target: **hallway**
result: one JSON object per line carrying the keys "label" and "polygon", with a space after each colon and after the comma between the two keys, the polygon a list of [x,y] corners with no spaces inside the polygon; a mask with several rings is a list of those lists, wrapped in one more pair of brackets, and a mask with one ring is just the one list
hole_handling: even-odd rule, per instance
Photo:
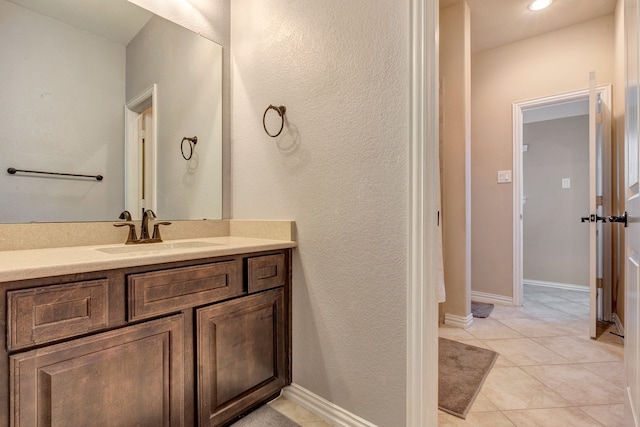
{"label": "hallway", "polygon": [[624,384],[623,369],[624,350],[622,339],[605,331],[597,341],[589,339],[588,308],[589,294],[585,292],[525,285],[523,307],[497,305],[488,319],[475,318],[472,326],[467,330],[440,325],[439,336],[480,347],[489,348],[499,353],[499,357],[465,421],[440,411],[439,426],[521,426],[568,427],[605,426],[612,427],[622,425]]}

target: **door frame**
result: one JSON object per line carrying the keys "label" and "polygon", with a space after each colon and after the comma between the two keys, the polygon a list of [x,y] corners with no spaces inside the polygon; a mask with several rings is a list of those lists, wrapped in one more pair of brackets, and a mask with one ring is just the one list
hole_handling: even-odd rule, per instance
{"label": "door frame", "polygon": [[141,219],[140,198],[139,200],[140,188],[139,176],[141,172],[141,156],[138,142],[140,137],[139,133],[138,122],[142,113],[150,107],[153,112],[150,127],[150,135],[146,158],[146,180],[147,185],[145,191],[149,193],[150,197],[145,209],[150,209],[157,213],[156,189],[157,183],[157,153],[156,144],[158,120],[158,113],[157,106],[158,102],[157,85],[154,84],[128,102],[125,106],[125,193],[125,209],[131,213],[132,219],[137,220]]}
{"label": "door frame", "polygon": [[[513,180],[512,184],[513,196],[513,306],[521,306],[523,298],[523,240],[522,211],[523,181],[522,177],[523,167],[523,117],[524,111],[533,108],[547,106],[582,99],[589,97],[589,88],[586,89],[546,96],[513,103],[512,109],[513,123]],[[611,113],[611,84],[596,86],[596,92],[601,98],[606,107],[602,116],[602,165],[603,189],[607,189],[611,195]],[[611,318],[611,227],[603,227],[604,232],[603,239],[603,276],[606,287],[603,291],[603,318]],[[611,197],[605,197],[603,201],[603,211],[605,216],[610,215],[611,211]]]}
{"label": "door frame", "polygon": [[438,47],[439,5],[436,0],[411,0],[410,19],[410,104],[408,176],[408,217],[407,238],[408,251],[406,306],[407,313],[406,386],[406,427],[437,426],[438,414],[437,402],[438,396],[438,296],[436,275],[437,213],[436,186],[438,182],[438,146],[439,74]]}

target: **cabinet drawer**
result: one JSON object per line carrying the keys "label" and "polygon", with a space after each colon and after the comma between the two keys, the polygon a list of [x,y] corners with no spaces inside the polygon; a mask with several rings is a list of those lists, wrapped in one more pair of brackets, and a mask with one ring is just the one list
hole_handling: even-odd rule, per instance
{"label": "cabinet drawer", "polygon": [[13,350],[70,337],[106,327],[108,323],[108,279],[103,279],[47,286],[7,292],[9,349]]}
{"label": "cabinet drawer", "polygon": [[145,273],[128,275],[129,313],[129,320],[137,320],[222,300],[242,294],[241,270],[237,261],[230,261]]}
{"label": "cabinet drawer", "polygon": [[248,290],[250,293],[282,286],[284,286],[287,275],[285,271],[285,254],[275,254],[249,258],[247,260],[247,272]]}

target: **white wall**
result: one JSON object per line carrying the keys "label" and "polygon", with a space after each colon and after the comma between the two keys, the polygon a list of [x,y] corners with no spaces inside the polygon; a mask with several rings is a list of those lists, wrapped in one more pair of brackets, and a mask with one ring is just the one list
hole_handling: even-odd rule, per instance
{"label": "white wall", "polygon": [[[128,101],[142,93],[153,84],[157,84],[158,95],[156,116],[158,121],[157,148],[157,216],[163,219],[198,218],[222,218],[222,163],[221,148],[222,126],[222,47],[215,43],[165,19],[154,16],[127,46],[127,74],[126,93]],[[180,152],[181,138],[198,136],[191,161],[185,161]],[[184,145],[188,157],[188,143]]]}
{"label": "white wall", "polygon": [[[378,426],[405,426],[407,252],[409,72],[409,3],[392,0],[366,1],[233,0],[232,7],[232,214],[233,218],[295,219],[299,249],[295,251],[293,270],[293,382]],[[288,125],[280,138],[268,138],[262,127],[262,115],[269,104],[286,105]]]}
{"label": "white wall", "polygon": [[[531,280],[589,286],[589,226],[578,219],[589,214],[589,139],[588,116],[584,115],[524,124],[523,141],[529,147],[523,154],[523,197],[527,197],[523,209],[523,273],[525,280]],[[561,188],[564,177],[570,179],[570,188]]]}
{"label": "white wall", "polygon": [[[116,220],[124,205],[123,162],[122,136],[124,131],[125,47],[7,2],[0,0],[0,94],[0,201],[0,222],[92,220]],[[104,181],[43,178],[7,175],[7,167],[55,172],[104,175]]]}

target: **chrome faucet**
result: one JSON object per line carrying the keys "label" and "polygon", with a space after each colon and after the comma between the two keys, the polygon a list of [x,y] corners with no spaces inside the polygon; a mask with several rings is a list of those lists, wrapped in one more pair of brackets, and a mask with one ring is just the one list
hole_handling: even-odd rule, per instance
{"label": "chrome faucet", "polygon": [[157,218],[155,214],[151,209],[145,211],[143,215],[140,233],[140,240],[145,240],[150,239],[149,232],[149,224],[148,226],[149,219],[153,220]]}

